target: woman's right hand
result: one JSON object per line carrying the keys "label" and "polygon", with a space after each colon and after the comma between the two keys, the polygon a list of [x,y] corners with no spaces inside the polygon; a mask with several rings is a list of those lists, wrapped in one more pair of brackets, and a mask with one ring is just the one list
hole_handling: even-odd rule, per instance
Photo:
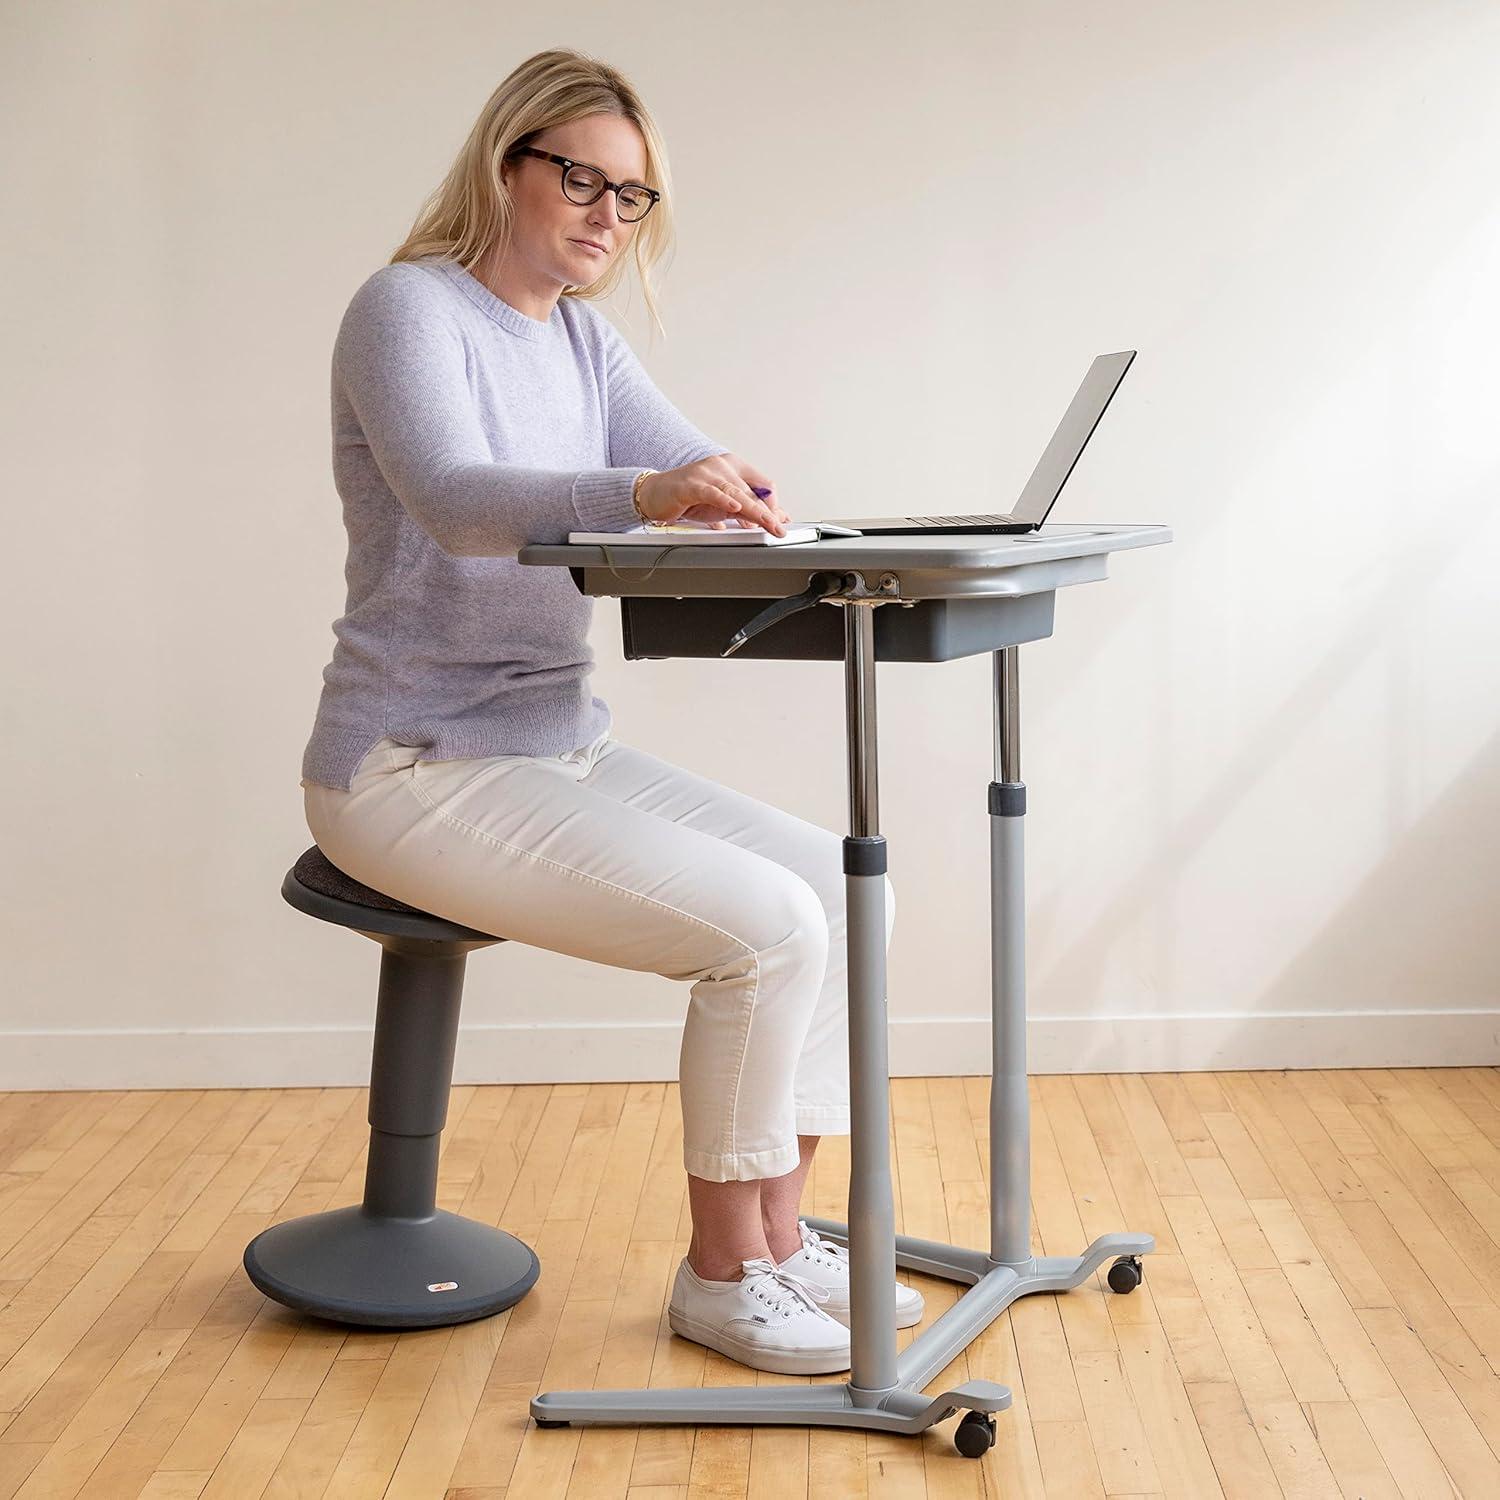
{"label": "woman's right hand", "polygon": [[[640,509],[656,524],[670,524],[680,520],[708,522],[723,530],[730,520],[759,525],[776,535],[784,535],[788,517],[778,504],[770,479],[738,456],[726,453],[708,457],[690,464],[648,475],[641,483],[638,494]],[[764,500],[756,495],[752,486],[772,491]]]}

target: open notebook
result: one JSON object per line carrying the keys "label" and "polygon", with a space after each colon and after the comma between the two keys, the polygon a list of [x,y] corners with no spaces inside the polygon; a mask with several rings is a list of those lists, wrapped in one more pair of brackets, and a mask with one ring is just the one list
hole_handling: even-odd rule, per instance
{"label": "open notebook", "polygon": [[778,536],[759,526],[744,526],[733,523],[721,530],[714,530],[709,522],[677,522],[665,525],[641,524],[619,532],[576,531],[568,534],[568,543],[648,545],[780,546],[818,540],[822,534],[858,535],[847,528],[830,527],[817,523],[789,524],[784,535]]}

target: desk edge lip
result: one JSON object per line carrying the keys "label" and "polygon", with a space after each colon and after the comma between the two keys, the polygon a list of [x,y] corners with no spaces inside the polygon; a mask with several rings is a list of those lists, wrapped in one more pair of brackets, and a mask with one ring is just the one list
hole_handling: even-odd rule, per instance
{"label": "desk edge lip", "polygon": [[[1037,558],[1039,562],[1057,561],[1171,543],[1174,539],[1170,526],[1158,523],[1068,523],[1086,527],[1091,534],[1136,534],[1116,547],[1093,547],[1081,552],[1066,552],[1059,556]],[[517,552],[516,559],[523,566],[575,566],[611,568],[601,555],[604,543],[528,542]],[[708,556],[728,552],[753,551],[758,556],[784,552],[798,552],[806,546],[818,547],[820,543],[805,543],[785,548],[729,549],[712,547],[701,548],[689,543],[670,544],[670,551],[692,553],[695,566]],[[858,542],[864,538],[829,537],[822,540],[830,546]],[[527,551],[535,554],[543,551],[565,553],[569,556],[526,557]],[[1027,559],[1018,556],[1000,567],[1025,566]],[[965,565],[951,563],[944,571],[965,572]],[[998,570],[994,564],[986,565],[981,561],[971,566],[988,571]],[[653,563],[651,568],[672,566],[669,557]],[[972,556],[982,560],[988,553],[977,548]],[[1035,538],[1036,541],[1061,542],[1066,538]],[[1015,546],[1018,538],[1007,538],[1003,545]],[[799,565],[789,560],[788,567],[795,568]],[[647,546],[641,550],[655,556]]]}

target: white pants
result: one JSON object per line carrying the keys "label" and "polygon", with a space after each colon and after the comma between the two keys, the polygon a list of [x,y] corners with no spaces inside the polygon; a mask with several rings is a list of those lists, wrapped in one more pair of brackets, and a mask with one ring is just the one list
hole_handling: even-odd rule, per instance
{"label": "white pants", "polygon": [[[607,730],[589,745],[566,754],[416,761],[417,749],[384,737],[364,758],[348,792],[303,781],[307,826],[327,858],[349,876],[415,907],[514,941],[605,964],[693,982],[682,1035],[679,1072],[686,1170],[711,1182],[783,1176],[799,1163],[797,1134],[842,1134],[849,1130],[845,902],[842,836],[620,742]],[[886,876],[886,939],[889,944],[896,903]]]}

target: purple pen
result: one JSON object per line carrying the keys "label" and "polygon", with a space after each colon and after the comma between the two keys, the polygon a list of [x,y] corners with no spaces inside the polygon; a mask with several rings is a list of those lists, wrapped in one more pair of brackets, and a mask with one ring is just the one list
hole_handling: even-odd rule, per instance
{"label": "purple pen", "polygon": [[751,486],[753,493],[759,498],[764,499],[771,495],[772,491],[769,487]]}

